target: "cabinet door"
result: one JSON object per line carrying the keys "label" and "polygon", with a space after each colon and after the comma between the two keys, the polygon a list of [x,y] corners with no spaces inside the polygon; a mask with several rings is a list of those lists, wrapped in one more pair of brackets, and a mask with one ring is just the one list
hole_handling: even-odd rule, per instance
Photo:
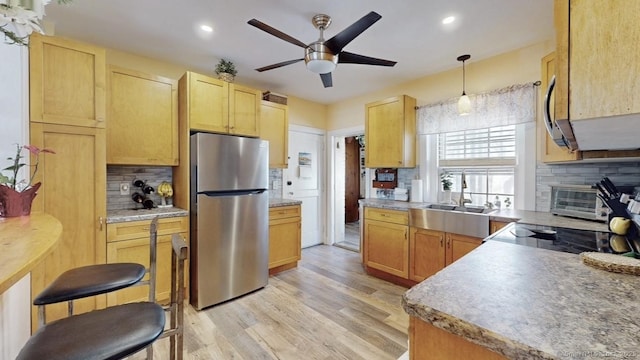
{"label": "cabinet door", "polygon": [[463,235],[447,233],[446,236],[446,264],[447,266],[459,259],[476,248],[482,244],[482,239],[474,237]]}
{"label": "cabinet door", "polygon": [[365,252],[364,257],[366,266],[380,270],[393,275],[407,279],[409,275],[408,236],[408,226],[366,219],[364,232],[365,240]]}
{"label": "cabinet door", "polygon": [[640,33],[637,22],[640,11],[640,2],[635,0],[598,1],[585,0],[571,0],[569,11],[569,52],[570,57],[569,70],[569,115],[572,122],[587,119],[640,113],[640,93],[638,89],[638,79],[640,75],[640,66],[637,60],[638,54],[637,45],[640,41]]}
{"label": "cabinet door", "polygon": [[445,267],[445,233],[443,232],[423,229],[411,228],[410,232],[410,246],[409,250],[410,258],[410,269],[409,273],[410,279],[419,282],[424,280],[439,271]]}
{"label": "cabinet door", "polygon": [[[563,162],[578,160],[580,152],[574,150],[573,152],[566,148],[559,147],[550,137],[546,128],[544,115],[541,115],[538,120],[539,155],[544,163]],[[551,79],[556,73],[555,62],[555,53],[551,53],[543,58],[541,62],[541,83],[540,90],[543,92],[541,98],[543,101]],[[554,117],[555,109],[555,102],[552,97],[550,104],[550,112]],[[556,86],[555,92],[561,91]],[[543,107],[542,112],[546,111]]]}
{"label": "cabinet door", "polygon": [[33,34],[30,38],[29,50],[30,54],[30,117],[33,122],[105,128],[105,82],[106,74],[104,49],[61,38]]}
{"label": "cabinet door", "polygon": [[288,106],[266,101],[262,101],[260,112],[260,138],[269,141],[269,168],[288,168]]}
{"label": "cabinet door", "polygon": [[387,100],[367,105],[366,109],[365,138],[367,142],[365,160],[368,167],[400,167],[402,162],[404,123],[400,120],[402,116],[402,106],[401,99],[397,98]]}
{"label": "cabinet door", "polygon": [[260,133],[259,130],[260,119],[261,91],[247,87],[235,84],[229,84],[229,127],[228,132],[231,134],[258,137]]}
{"label": "cabinet door", "polygon": [[108,98],[109,120],[107,128],[107,163],[111,164],[134,165],[164,165],[169,166],[178,165],[177,81],[126,69],[110,66],[109,71],[109,94]]}
{"label": "cabinet door", "polygon": [[492,220],[490,222],[490,234],[492,234],[498,231],[503,228],[509,224],[509,222],[496,221]]}
{"label": "cabinet door", "polygon": [[[107,263],[130,262],[141,264],[148,268],[150,257],[150,241],[148,236],[144,238],[107,243]],[[167,302],[170,296],[171,276],[171,254],[172,252],[171,235],[162,235],[157,237],[156,288],[156,300],[159,302]],[[111,306],[125,303],[143,301],[148,301],[149,295],[149,287],[145,285],[131,287],[107,294],[107,305]],[[148,274],[146,274],[144,280],[148,280]]]}
{"label": "cabinet door", "polygon": [[189,72],[185,75],[188,82],[188,106],[186,110],[188,114],[190,129],[197,130],[228,133],[229,102],[228,104],[229,83],[193,72]]}
{"label": "cabinet door", "polygon": [[[104,129],[86,127],[55,125],[31,122],[30,131],[31,143],[37,146],[52,149],[57,153],[40,157],[39,169],[35,178],[43,184],[33,203],[34,211],[43,211],[59,219],[63,227],[63,234],[57,248],[32,274],[32,296],[35,296],[63,272],[72,268],[105,262],[106,237],[103,222],[106,215],[106,184],[105,139]],[[77,313],[89,311],[104,305],[104,297],[92,297],[75,302],[74,307]],[[66,304],[57,304],[47,307],[47,319],[51,321],[66,316]]]}
{"label": "cabinet door", "polygon": [[291,218],[274,219],[270,219],[269,224],[269,269],[279,266],[295,262],[301,259],[301,221],[300,217],[289,217]]}

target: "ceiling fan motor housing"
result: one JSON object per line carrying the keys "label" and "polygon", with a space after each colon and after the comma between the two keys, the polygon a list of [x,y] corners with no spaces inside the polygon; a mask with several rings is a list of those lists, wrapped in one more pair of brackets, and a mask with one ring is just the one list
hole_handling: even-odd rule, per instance
{"label": "ceiling fan motor housing", "polygon": [[325,46],[323,42],[318,41],[310,44],[305,50],[305,55],[304,59],[307,66],[312,72],[320,74],[328,73],[334,70],[338,62],[338,55],[335,55],[329,48]]}

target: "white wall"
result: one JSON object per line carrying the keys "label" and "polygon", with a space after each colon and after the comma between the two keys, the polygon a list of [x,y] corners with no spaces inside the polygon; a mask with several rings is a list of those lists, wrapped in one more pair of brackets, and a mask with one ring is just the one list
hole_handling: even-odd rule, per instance
{"label": "white wall", "polygon": [[[28,144],[28,49],[24,47],[0,43],[0,58],[2,62],[0,69],[0,123],[2,130],[0,134],[0,157],[3,161],[0,165],[0,169],[11,165],[4,162],[6,158],[15,156],[16,144]],[[0,360],[14,360],[20,348],[24,345],[30,334],[30,285],[29,276],[26,276],[6,292],[0,295]]]}

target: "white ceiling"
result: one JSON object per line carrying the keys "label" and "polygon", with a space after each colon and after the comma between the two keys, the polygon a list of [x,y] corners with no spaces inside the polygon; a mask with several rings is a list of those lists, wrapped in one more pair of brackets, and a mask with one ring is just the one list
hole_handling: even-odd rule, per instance
{"label": "white ceiling", "polygon": [[[47,7],[45,21],[54,23],[56,35],[73,38],[106,47],[183,65],[190,70],[212,75],[215,64],[222,58],[233,61],[239,72],[235,82],[327,104],[461,66],[456,57],[466,53],[473,55],[466,64],[553,38],[553,0],[323,0],[225,0],[188,0],[180,1],[150,0],[75,0],[69,5],[57,5],[54,0]],[[303,62],[260,73],[253,69],[279,62],[303,57],[304,49],[281,40],[247,24],[248,20],[255,18],[305,43],[316,41],[319,34],[310,21],[317,12],[332,16],[332,23],[325,33],[326,40],[371,11],[375,11],[383,17],[345,47],[345,51],[399,62],[393,68],[340,63],[333,73],[333,88],[324,88],[318,75],[307,70]],[[204,22],[214,27],[213,35],[205,36],[198,28]],[[443,17],[456,16],[456,22],[447,26],[440,24]]]}

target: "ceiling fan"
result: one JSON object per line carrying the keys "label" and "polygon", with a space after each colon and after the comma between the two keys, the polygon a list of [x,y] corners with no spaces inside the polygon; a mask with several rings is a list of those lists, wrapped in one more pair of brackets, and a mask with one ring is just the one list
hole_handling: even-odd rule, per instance
{"label": "ceiling fan", "polygon": [[397,62],[347,52],[342,50],[346,45],[376,22],[381,19],[381,15],[372,11],[345,29],[328,40],[324,41],[323,34],[331,23],[331,17],[324,14],[318,14],[312,17],[312,24],[321,32],[318,40],[309,44],[304,43],[256,19],[252,19],[247,23],[276,37],[305,49],[305,54],[303,58],[289,60],[255,69],[261,72],[296,63],[304,60],[308,69],[313,72],[319,74],[325,88],[332,87],[332,77],[331,73],[336,67],[338,63],[346,63],[385,66],[394,66]]}

